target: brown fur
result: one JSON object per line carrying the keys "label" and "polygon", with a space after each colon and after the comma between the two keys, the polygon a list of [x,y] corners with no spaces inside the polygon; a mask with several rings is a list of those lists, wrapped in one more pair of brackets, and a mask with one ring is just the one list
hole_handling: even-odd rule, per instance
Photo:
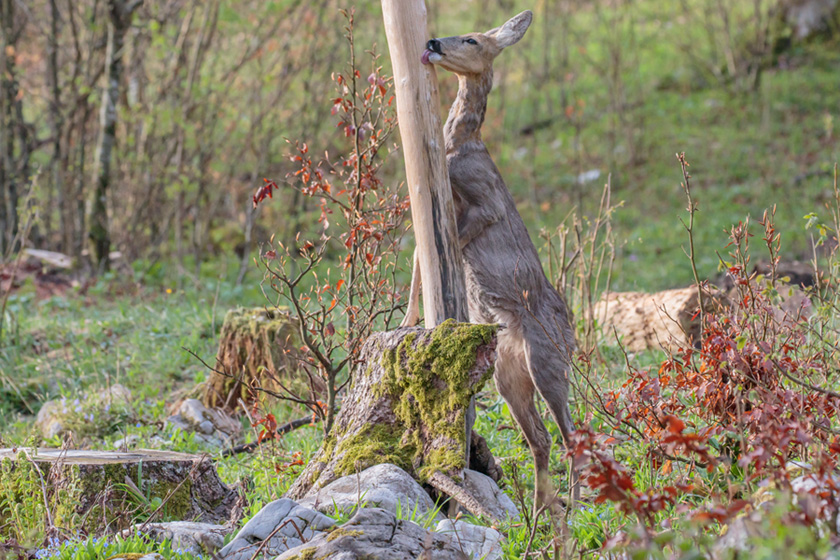
{"label": "brown fur", "polygon": [[[551,440],[534,403],[535,391],[543,397],[566,442],[574,428],[568,404],[570,362],[575,344],[565,301],[545,276],[539,257],[511,195],[481,139],[480,131],[493,81],[492,63],[502,49],[519,41],[531,23],[532,13],[526,10],[501,27],[487,32],[430,40],[429,49],[437,52],[428,60],[458,75],[459,91],[444,128],[448,168],[456,207],[459,239],[463,252],[471,322],[504,324],[499,337],[495,379],[497,387],[524,434],[534,457],[536,480],[535,508],[552,502],[553,492],[548,471]],[[419,275],[416,256],[409,307],[404,324],[416,324],[419,317]],[[575,499],[579,496],[576,476],[573,482]]]}

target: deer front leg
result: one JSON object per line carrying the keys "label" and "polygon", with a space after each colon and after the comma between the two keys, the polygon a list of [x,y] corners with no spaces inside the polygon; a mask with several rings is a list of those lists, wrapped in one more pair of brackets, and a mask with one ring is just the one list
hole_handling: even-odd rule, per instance
{"label": "deer front leg", "polygon": [[421,277],[419,263],[419,254],[417,249],[415,249],[413,257],[412,275],[411,286],[409,296],[408,307],[404,318],[399,327],[412,327],[418,324],[420,315],[419,304],[421,284]]}
{"label": "deer front leg", "polygon": [[457,218],[458,233],[460,246],[463,250],[470,242],[483,232],[486,228],[500,220],[502,214],[477,206],[467,206],[460,214]]}

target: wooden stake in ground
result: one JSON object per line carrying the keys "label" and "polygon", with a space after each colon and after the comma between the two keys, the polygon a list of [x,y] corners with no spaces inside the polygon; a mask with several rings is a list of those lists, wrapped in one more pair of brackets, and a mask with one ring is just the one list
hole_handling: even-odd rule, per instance
{"label": "wooden stake in ground", "polygon": [[394,75],[398,117],[411,204],[412,217],[423,288],[424,318],[426,328],[433,328],[450,317],[462,322],[468,321],[466,294],[454,207],[446,162],[444,141],[439,113],[439,100],[435,70],[432,65],[422,65],[421,58],[427,38],[425,0],[382,0],[383,15]]}
{"label": "wooden stake in ground", "polygon": [[[426,328],[431,329],[451,318],[461,322],[469,321],[462,261],[439,110],[439,99],[436,74],[433,65],[422,65],[421,58],[427,40],[426,11],[425,0],[382,0],[383,15],[394,75],[399,126],[405,160],[416,246],[423,288],[424,318]],[[466,412],[465,431],[466,464],[469,464],[470,438],[475,417],[474,396]]]}

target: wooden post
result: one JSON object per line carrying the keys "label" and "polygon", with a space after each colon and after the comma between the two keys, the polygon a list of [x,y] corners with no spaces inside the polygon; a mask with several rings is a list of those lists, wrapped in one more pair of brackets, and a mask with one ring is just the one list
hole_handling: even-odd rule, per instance
{"label": "wooden post", "polygon": [[446,162],[445,149],[439,112],[439,99],[436,74],[433,66],[420,63],[427,39],[425,0],[382,0],[383,15],[394,75],[398,117],[411,204],[412,217],[423,288],[424,318],[426,328],[433,328],[450,317],[460,321],[468,321],[466,294],[454,207]]}
{"label": "wooden post", "polygon": [[[434,66],[420,63],[427,37],[425,0],[382,0],[383,15],[392,64],[397,103],[397,111],[411,204],[412,218],[423,289],[424,323],[427,329],[435,327],[450,317],[465,323],[469,319],[461,254],[439,110],[439,96]],[[475,418],[475,400],[473,396],[466,414],[465,431],[466,467],[470,465],[470,450],[472,430]],[[450,503],[450,515],[456,515],[457,499]]]}

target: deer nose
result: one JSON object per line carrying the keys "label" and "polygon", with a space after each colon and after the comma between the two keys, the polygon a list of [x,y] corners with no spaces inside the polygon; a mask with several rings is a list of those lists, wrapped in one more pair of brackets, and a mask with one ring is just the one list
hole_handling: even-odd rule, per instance
{"label": "deer nose", "polygon": [[427,48],[431,51],[438,54],[443,54],[441,50],[441,44],[439,40],[435,39],[432,39],[427,42]]}

